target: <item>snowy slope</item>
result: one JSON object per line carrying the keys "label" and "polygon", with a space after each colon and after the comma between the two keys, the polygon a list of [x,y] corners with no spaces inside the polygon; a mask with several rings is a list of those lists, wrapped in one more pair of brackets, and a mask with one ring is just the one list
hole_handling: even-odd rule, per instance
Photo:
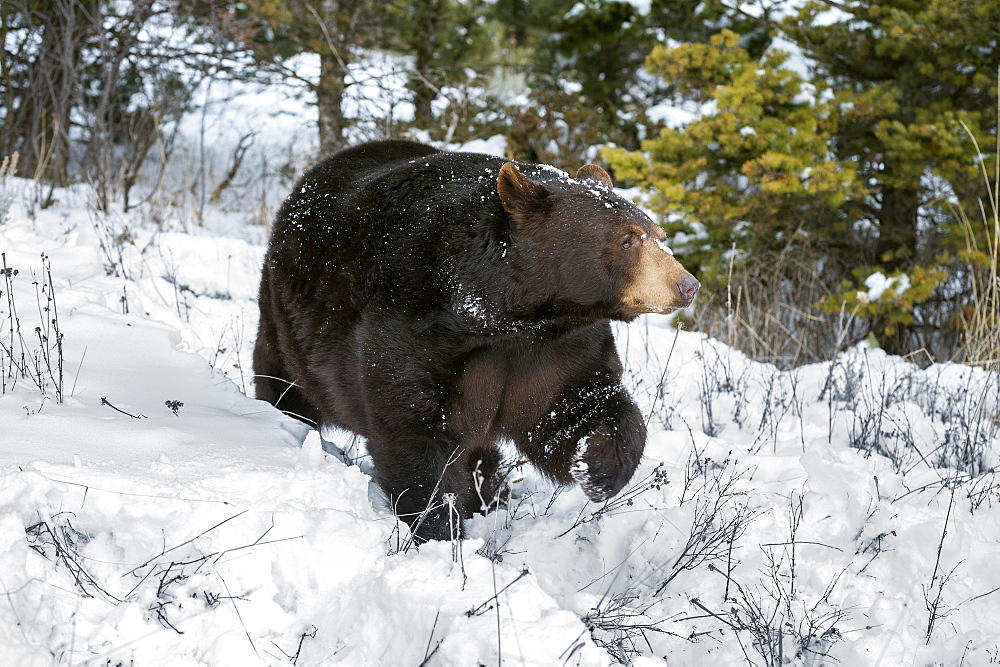
{"label": "snowy slope", "polygon": [[[164,233],[140,220],[96,214],[79,191],[62,191],[57,206],[27,216],[28,183],[14,181],[12,218],[0,227],[0,248],[11,276],[0,276],[0,340],[5,379],[0,404],[0,649],[5,664],[211,664],[473,665],[742,664],[985,664],[996,659],[1000,636],[1000,570],[993,565],[1000,535],[1000,487],[992,471],[998,456],[997,378],[977,369],[941,364],[924,370],[875,350],[858,348],[831,362],[783,373],[694,333],[676,333],[663,318],[651,317],[617,329],[629,387],[650,420],[647,453],[630,489],[606,505],[593,504],[576,488],[555,489],[528,467],[514,468],[507,507],[468,523],[469,540],[405,549],[407,533],[367,475],[363,449],[347,432],[325,434],[348,453],[340,459],[323,453],[318,435],[252,397],[250,355],[256,328],[255,293],[262,247],[208,233]],[[58,363],[50,290],[54,295],[63,346],[62,403],[57,403]],[[29,370],[23,378],[10,365],[23,360]],[[43,268],[42,253],[51,265],[51,287]]]}

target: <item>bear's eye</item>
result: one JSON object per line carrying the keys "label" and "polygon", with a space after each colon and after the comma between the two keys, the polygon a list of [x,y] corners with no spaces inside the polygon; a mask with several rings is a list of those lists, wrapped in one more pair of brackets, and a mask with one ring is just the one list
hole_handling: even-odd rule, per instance
{"label": "bear's eye", "polygon": [[630,235],[624,239],[621,245],[622,249],[629,249],[639,245],[640,241],[640,237],[634,235]]}

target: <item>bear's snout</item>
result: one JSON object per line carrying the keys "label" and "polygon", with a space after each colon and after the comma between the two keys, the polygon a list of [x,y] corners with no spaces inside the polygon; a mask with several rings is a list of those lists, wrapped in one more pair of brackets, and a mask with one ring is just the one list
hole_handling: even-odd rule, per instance
{"label": "bear's snout", "polygon": [[700,282],[687,271],[683,267],[671,253],[661,251],[657,244],[644,244],[632,281],[625,289],[622,300],[629,315],[633,316],[644,313],[658,313],[665,314],[691,306],[696,294],[700,288]]}
{"label": "bear's snout", "polygon": [[690,306],[694,299],[700,287],[700,282],[692,276],[688,275],[683,278],[677,285],[677,289],[685,303],[683,307]]}

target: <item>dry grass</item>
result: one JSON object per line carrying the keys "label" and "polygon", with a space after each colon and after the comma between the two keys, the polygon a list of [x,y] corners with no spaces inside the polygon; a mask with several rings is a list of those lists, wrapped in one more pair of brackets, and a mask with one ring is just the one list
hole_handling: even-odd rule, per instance
{"label": "dry grass", "polygon": [[809,248],[805,240],[799,239],[802,243],[793,249],[756,256],[750,261],[731,263],[727,291],[723,293],[706,293],[700,296],[694,312],[694,328],[743,352],[753,359],[774,364],[783,369],[832,359],[845,346],[863,338],[869,329],[851,313],[822,313],[813,306],[839,291],[839,271],[823,271],[823,250]]}
{"label": "dry grass", "polygon": [[[998,270],[1000,254],[1000,140],[996,143],[995,172],[991,178],[987,170],[985,158],[974,135],[963,121],[963,127],[972,139],[981,169],[987,195],[986,201],[979,200],[979,220],[975,225],[961,206],[955,207],[955,213],[965,233],[966,247],[970,257],[979,258],[970,268],[973,306],[968,313],[963,313],[964,337],[964,355],[966,362],[993,370],[1000,370],[1000,274]],[[1000,100],[998,100],[998,121],[1000,121]],[[981,221],[981,229],[976,227]]]}

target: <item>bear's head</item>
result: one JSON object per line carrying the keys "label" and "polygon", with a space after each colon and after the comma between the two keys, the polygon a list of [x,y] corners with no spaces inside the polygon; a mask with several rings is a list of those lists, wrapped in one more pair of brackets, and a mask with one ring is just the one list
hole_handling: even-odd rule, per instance
{"label": "bear's head", "polygon": [[497,182],[497,191],[502,204],[513,220],[512,239],[517,252],[516,267],[522,283],[531,284],[541,300],[553,307],[554,314],[583,315],[599,313],[604,317],[628,321],[643,313],[668,313],[691,305],[701,284],[677,260],[666,243],[664,231],[631,202],[615,194],[610,176],[598,165],[583,165],[574,178],[554,177],[545,169],[527,176],[511,161],[501,167]]}

